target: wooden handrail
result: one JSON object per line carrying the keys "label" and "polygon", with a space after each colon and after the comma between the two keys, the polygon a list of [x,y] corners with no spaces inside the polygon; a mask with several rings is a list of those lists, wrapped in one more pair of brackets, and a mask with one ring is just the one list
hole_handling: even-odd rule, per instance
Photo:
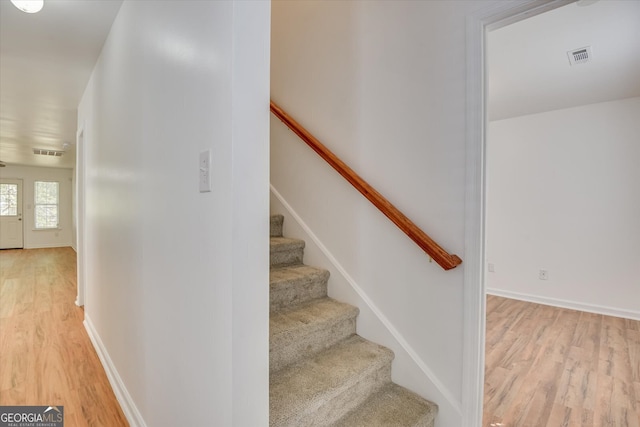
{"label": "wooden handrail", "polygon": [[463,262],[457,255],[452,255],[448,253],[376,190],[363,179],[296,121],[271,100],[270,107],[271,112],[282,121],[285,125],[302,139],[311,148],[349,182],[365,197],[396,225],[445,270],[451,270]]}

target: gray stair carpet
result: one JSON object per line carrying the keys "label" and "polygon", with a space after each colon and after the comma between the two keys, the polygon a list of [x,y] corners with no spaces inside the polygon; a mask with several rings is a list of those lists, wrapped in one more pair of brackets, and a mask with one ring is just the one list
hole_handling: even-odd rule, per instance
{"label": "gray stair carpet", "polygon": [[337,427],[433,427],[438,406],[391,381],[391,363],[394,356],[391,350],[366,340],[356,334],[356,319],[359,309],[327,297],[328,271],[303,264],[304,241],[282,237],[283,217],[279,214],[271,218],[270,277],[270,427],[332,426]]}

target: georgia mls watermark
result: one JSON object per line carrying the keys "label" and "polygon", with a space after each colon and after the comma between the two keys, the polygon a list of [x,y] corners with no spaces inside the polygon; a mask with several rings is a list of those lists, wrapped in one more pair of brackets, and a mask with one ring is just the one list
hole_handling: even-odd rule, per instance
{"label": "georgia mls watermark", "polygon": [[64,406],[0,406],[0,427],[64,427]]}

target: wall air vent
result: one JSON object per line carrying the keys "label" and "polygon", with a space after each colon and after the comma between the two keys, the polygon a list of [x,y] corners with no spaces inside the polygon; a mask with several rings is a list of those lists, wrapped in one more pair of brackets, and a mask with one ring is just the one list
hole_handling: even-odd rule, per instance
{"label": "wall air vent", "polygon": [[64,153],[64,151],[53,150],[45,149],[40,149],[34,148],[32,152],[36,155],[41,155],[57,157],[61,157]]}
{"label": "wall air vent", "polygon": [[569,60],[571,66],[578,64],[582,64],[590,61],[592,57],[591,46],[586,47],[577,49],[567,52]]}

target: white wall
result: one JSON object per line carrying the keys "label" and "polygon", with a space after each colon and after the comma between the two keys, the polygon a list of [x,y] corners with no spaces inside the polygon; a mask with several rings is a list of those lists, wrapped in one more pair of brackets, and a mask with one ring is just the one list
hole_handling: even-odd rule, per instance
{"label": "white wall", "polygon": [[[488,185],[487,200],[487,262],[495,264],[495,272],[487,275],[489,292],[525,299],[620,316],[640,319],[640,167],[640,98],[637,97],[491,122],[489,126],[487,156]],[[548,269],[548,281],[538,280],[539,269]]]}
{"label": "white wall", "polygon": [[[71,169],[53,168],[12,165],[8,165],[0,170],[0,178],[15,178],[23,180],[23,211],[24,233],[24,249],[73,246],[72,200],[72,178],[73,174]],[[59,229],[45,230],[35,230],[34,205],[34,181],[59,181]]]}
{"label": "white wall", "polygon": [[[132,425],[165,426],[185,425],[260,426],[268,425],[268,203],[269,2],[217,1],[125,1],[114,23],[80,105],[78,124],[84,131],[86,169],[85,227],[87,288],[85,302],[86,323],[112,375]],[[213,192],[198,193],[199,152],[211,149]]]}
{"label": "white wall", "polygon": [[[272,98],[451,253],[464,257],[464,204],[465,198],[466,16],[490,2],[460,1],[295,2],[273,1],[272,15]],[[391,346],[400,357],[394,365],[394,379],[440,404],[439,426],[460,426],[461,418],[463,329],[463,268],[445,272],[381,214],[274,118],[272,122],[271,182],[278,194],[331,254],[368,299],[370,306],[350,288],[348,279],[333,276],[330,282],[331,295],[360,306],[363,313],[358,320],[358,333]],[[377,309],[402,340],[388,338],[390,334],[379,330],[380,318],[368,315]],[[321,261],[321,257],[308,257],[309,262]]]}

